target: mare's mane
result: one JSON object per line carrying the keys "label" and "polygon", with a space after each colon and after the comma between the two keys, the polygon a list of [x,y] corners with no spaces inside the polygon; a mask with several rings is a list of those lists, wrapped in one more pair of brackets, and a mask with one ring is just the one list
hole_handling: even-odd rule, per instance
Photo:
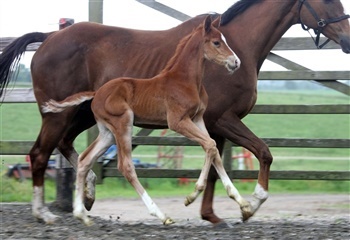
{"label": "mare's mane", "polygon": [[180,40],[180,41],[176,48],[175,52],[173,56],[168,62],[165,67],[161,72],[162,73],[169,71],[174,65],[176,63],[179,56],[181,52],[184,48],[185,46],[197,31],[203,27],[203,23],[196,28],[189,34]]}
{"label": "mare's mane", "polygon": [[244,12],[253,5],[259,3],[263,1],[264,0],[241,0],[237,2],[224,12],[221,16],[221,20],[220,25],[224,25],[231,21],[233,19]]}

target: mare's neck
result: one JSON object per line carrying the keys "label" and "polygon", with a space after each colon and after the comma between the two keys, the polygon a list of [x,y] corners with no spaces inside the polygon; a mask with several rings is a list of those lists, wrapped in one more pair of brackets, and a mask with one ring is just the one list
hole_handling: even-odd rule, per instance
{"label": "mare's neck", "polygon": [[189,36],[185,37],[178,45],[174,56],[170,59],[166,66],[161,73],[169,76],[178,78],[181,81],[185,81],[188,83],[194,83],[199,86],[204,72],[204,51],[203,47],[204,45],[202,37],[202,31],[196,31]]}
{"label": "mare's neck", "polygon": [[241,59],[243,66],[252,64],[256,66],[258,72],[267,56],[272,49],[290,27],[298,22],[298,12],[297,8],[298,2],[297,0],[289,1],[272,1],[266,0],[254,5],[228,23],[220,29],[225,35],[233,49]]}

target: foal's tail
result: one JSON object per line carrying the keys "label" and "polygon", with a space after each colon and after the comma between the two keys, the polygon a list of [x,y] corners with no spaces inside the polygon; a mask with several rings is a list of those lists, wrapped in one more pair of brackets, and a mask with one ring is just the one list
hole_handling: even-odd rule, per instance
{"label": "foal's tail", "polygon": [[22,36],[16,39],[12,42],[5,48],[0,56],[0,99],[2,98],[6,88],[11,79],[15,79],[17,75],[15,70],[16,70],[20,60],[23,54],[26,50],[26,48],[29,44],[37,42],[44,42],[50,34],[54,33],[52,32],[48,33],[35,32],[29,33]]}
{"label": "foal's tail", "polygon": [[91,92],[83,92],[72,95],[68,97],[62,101],[56,101],[52,99],[42,105],[41,109],[42,113],[46,113],[50,112],[57,113],[64,111],[65,109],[79,105],[84,102],[90,100],[94,98],[95,92],[89,91]]}

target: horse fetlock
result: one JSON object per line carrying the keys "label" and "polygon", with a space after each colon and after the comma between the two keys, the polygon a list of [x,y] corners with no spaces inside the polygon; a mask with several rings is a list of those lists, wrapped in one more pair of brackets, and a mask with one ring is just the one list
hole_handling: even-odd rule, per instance
{"label": "horse fetlock", "polygon": [[73,213],[74,217],[82,221],[85,225],[90,226],[94,223],[93,222],[87,215],[84,209],[77,208],[75,209],[74,209]]}
{"label": "horse fetlock", "polygon": [[255,191],[253,194],[253,198],[251,202],[252,210],[253,213],[255,213],[266,200],[267,200],[268,196],[267,192],[264,192],[267,194],[257,194]]}

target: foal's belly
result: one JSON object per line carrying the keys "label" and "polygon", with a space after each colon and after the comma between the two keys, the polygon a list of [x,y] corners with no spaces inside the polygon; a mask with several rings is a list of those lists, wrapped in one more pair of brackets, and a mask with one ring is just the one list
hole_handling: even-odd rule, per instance
{"label": "foal's belly", "polygon": [[167,128],[168,124],[167,125],[167,120],[162,118],[156,119],[158,118],[151,118],[153,119],[146,118],[142,118],[135,116],[134,117],[134,125],[136,126],[148,128]]}

